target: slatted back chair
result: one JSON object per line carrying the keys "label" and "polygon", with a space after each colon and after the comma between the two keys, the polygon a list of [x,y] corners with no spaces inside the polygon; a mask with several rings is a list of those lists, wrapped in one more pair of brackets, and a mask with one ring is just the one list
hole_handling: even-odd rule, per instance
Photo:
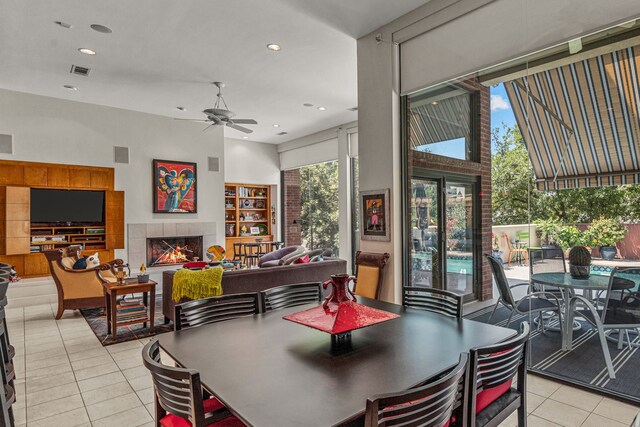
{"label": "slatted back chair", "polygon": [[403,305],[409,307],[437,313],[458,318],[462,318],[463,301],[461,296],[446,290],[424,287],[405,287],[403,297]]}
{"label": "slatted back chair", "polygon": [[[530,329],[527,322],[522,322],[520,334],[509,340],[498,344],[470,349],[470,372],[468,392],[468,425],[477,427],[486,426],[498,426],[514,411],[518,410],[518,426],[524,426],[526,422],[526,383],[529,333]],[[517,388],[512,388],[512,380],[517,375]]]}
{"label": "slatted back chair", "polygon": [[171,421],[184,421],[189,421],[193,427],[202,427],[207,426],[216,421],[228,417],[229,413],[217,399],[210,399],[206,402],[215,403],[207,405],[203,401],[200,374],[195,369],[177,368],[161,364],[160,355],[160,348],[156,339],[147,343],[142,350],[142,361],[145,367],[150,371],[155,393],[156,425],[161,425],[162,420],[166,420],[169,425]]}
{"label": "slatted back chair", "polygon": [[312,303],[318,303],[322,301],[323,294],[321,282],[313,282],[309,283],[305,283],[286,285],[275,287],[261,292],[261,312],[263,312]]}
{"label": "slatted back chair", "polygon": [[455,413],[457,425],[467,426],[467,406],[466,385],[468,381],[468,363],[469,357],[467,353],[463,353],[457,366],[444,376],[440,375],[419,387],[400,392],[374,396],[368,399],[366,403],[365,427],[419,426],[424,427],[444,427],[449,426],[452,417]]}
{"label": "slatted back chair", "polygon": [[259,313],[259,299],[257,293],[240,293],[189,301],[175,306],[175,331],[237,318],[251,316]]}

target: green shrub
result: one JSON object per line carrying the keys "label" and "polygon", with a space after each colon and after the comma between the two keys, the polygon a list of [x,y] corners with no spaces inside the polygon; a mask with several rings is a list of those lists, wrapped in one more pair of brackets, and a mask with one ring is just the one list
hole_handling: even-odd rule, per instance
{"label": "green shrub", "polygon": [[602,218],[602,217],[592,222],[587,232],[590,244],[604,246],[614,246],[619,242],[623,240],[629,230],[617,220],[609,218]]}

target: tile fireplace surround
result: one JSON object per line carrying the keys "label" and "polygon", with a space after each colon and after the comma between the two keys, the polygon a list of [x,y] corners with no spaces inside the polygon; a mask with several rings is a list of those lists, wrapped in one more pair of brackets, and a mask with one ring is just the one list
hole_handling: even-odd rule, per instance
{"label": "tile fireplace surround", "polygon": [[152,223],[128,224],[127,229],[127,241],[128,261],[132,268],[132,271],[137,271],[140,265],[146,263],[147,249],[147,238],[166,238],[190,236],[203,236],[203,250],[216,243],[216,222],[189,222],[179,223],[173,222],[171,223]]}

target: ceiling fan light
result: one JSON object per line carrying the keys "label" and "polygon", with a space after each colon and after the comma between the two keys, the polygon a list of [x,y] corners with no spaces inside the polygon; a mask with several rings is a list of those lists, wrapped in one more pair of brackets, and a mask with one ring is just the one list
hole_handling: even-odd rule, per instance
{"label": "ceiling fan light", "polygon": [[273,124],[274,129],[275,128],[279,128],[281,126],[278,124]]}
{"label": "ceiling fan light", "polygon": [[96,55],[96,52],[88,48],[79,48],[78,51],[84,54],[89,55]]}
{"label": "ceiling fan light", "polygon": [[273,51],[277,51],[276,52],[281,50],[281,46],[278,44],[274,43],[270,43],[266,46],[269,50]]}

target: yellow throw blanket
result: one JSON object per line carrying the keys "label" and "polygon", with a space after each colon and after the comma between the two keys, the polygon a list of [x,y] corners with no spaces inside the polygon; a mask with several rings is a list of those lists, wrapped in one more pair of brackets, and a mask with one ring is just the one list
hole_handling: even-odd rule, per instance
{"label": "yellow throw blanket", "polygon": [[178,302],[185,297],[193,300],[222,295],[223,292],[221,283],[223,274],[223,269],[218,267],[208,269],[195,271],[187,269],[178,270],[175,274],[173,280],[173,284],[172,297],[173,301]]}

